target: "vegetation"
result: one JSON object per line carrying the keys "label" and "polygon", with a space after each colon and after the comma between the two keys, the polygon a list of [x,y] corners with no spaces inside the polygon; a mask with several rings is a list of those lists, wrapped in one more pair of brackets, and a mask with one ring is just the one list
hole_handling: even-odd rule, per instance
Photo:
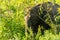
{"label": "vegetation", "polygon": [[[0,0],[0,40],[60,40],[60,34],[54,34],[55,30],[54,26],[55,27],[56,26],[60,26],[59,22],[60,23],[59,19],[60,21],[59,17],[60,19],[60,16],[58,16],[56,17],[57,25],[52,24],[50,25],[54,28],[50,31],[45,31],[45,35],[43,36],[42,37],[40,31],[38,31],[38,33],[35,38],[34,34],[30,31],[32,33],[28,34],[25,35],[25,23],[24,19],[26,7],[33,7],[35,5],[43,2],[43,0]],[[60,0],[56,0],[56,3],[60,5]],[[47,2],[49,0],[44,0],[44,2]],[[49,1],[54,2],[52,0]],[[59,8],[58,12],[60,10]],[[58,29],[57,33],[59,31]],[[53,31],[52,32],[52,30],[53,30]]]}

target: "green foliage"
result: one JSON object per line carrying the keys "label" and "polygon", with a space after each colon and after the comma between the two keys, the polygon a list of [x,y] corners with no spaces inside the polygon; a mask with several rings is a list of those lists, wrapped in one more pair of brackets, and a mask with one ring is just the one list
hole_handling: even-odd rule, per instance
{"label": "green foliage", "polygon": [[[29,6],[30,7],[34,6],[35,5],[43,2],[43,1],[44,0],[40,1],[42,0],[0,0],[0,40],[60,40],[60,34],[57,35],[57,34],[54,35],[53,33],[49,33],[49,31],[46,32],[44,36],[41,36],[41,33],[39,31],[38,33],[35,38],[34,34],[31,32],[30,34],[26,34],[25,36],[25,24],[24,17],[25,13],[24,12],[25,8]],[[56,19],[57,23],[60,23],[59,19],[60,20],[59,18],[60,18],[60,17],[57,17],[56,16],[57,21]],[[48,1],[49,0],[44,1],[44,2]],[[52,23],[51,27],[53,25]],[[58,1],[57,2],[59,5]],[[27,35],[27,36],[26,37],[26,35]]]}

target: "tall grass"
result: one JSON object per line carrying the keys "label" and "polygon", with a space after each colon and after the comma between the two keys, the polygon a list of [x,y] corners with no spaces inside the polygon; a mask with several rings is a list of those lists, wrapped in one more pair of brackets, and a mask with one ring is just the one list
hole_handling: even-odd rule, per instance
{"label": "tall grass", "polygon": [[[39,30],[38,33],[35,37],[34,35],[31,30],[30,33],[31,34],[26,34],[25,36],[25,23],[24,18],[25,14],[24,11],[26,7],[30,6],[31,7],[37,4],[42,3],[42,1],[40,0],[0,0],[0,40],[60,40],[60,34],[53,34],[53,30],[52,32],[46,31],[45,30],[45,35],[41,36],[41,32]],[[59,17],[56,18],[59,19]],[[52,23],[51,27],[53,25]],[[58,19],[57,21],[59,21]],[[46,1],[47,1],[48,0],[46,0]],[[58,4],[59,4],[59,3],[58,2]],[[55,25],[54,24],[54,26],[55,26]],[[27,36],[26,37],[26,35],[27,35]]]}

